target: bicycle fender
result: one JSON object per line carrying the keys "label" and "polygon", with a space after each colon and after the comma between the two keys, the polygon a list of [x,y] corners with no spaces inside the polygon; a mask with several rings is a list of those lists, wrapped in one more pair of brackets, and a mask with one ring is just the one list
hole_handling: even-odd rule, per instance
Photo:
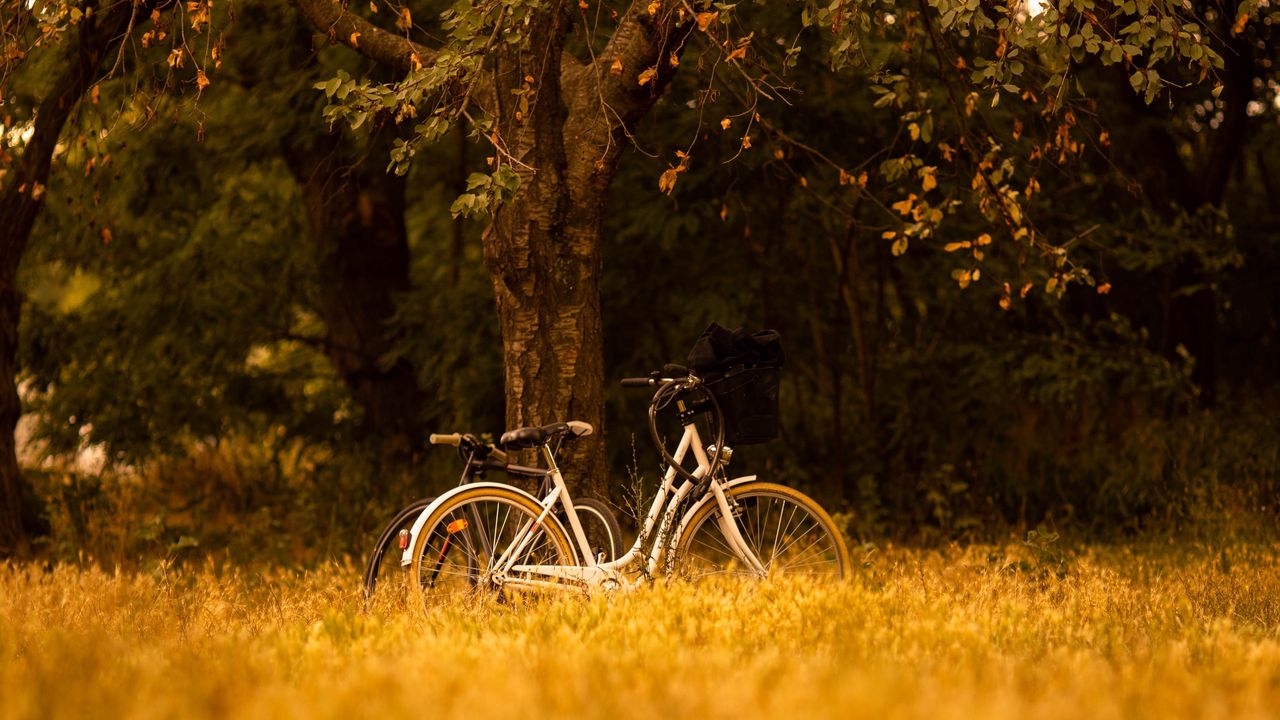
{"label": "bicycle fender", "polygon": [[[686,530],[688,524],[694,515],[708,502],[716,502],[715,495],[708,493],[691,507],[684,515],[677,526],[676,532],[672,537],[670,548],[674,548]],[[755,481],[759,478],[755,475],[739,476],[721,485],[723,489],[728,490],[739,485]]]}
{"label": "bicycle fender", "polygon": [[490,488],[510,490],[524,496],[535,504],[541,505],[540,500],[526,491],[514,486],[496,482],[487,481],[483,482],[474,482],[458,486],[440,495],[419,514],[410,531],[410,538],[407,548],[402,552],[401,567],[409,567],[412,563],[412,552],[417,543],[417,539],[427,520],[434,511],[463,491],[478,488]]}

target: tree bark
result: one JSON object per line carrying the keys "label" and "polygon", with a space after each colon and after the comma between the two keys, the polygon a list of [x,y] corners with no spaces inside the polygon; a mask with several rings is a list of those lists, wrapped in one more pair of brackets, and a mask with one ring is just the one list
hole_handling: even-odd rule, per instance
{"label": "tree bark", "polygon": [[410,290],[410,254],[404,217],[406,179],[384,171],[389,142],[373,142],[368,148],[355,148],[338,133],[326,133],[318,123],[314,134],[292,139],[284,153],[292,172],[302,188],[309,231],[320,272],[320,310],[326,325],[326,353],[363,413],[362,433],[382,449],[384,467],[401,467],[411,460],[423,439],[425,394],[418,385],[414,367],[405,357],[384,363],[399,338],[391,326],[399,296]]}
{"label": "tree bark", "polygon": [[9,175],[0,181],[0,557],[26,554],[29,549],[31,518],[24,518],[22,506],[23,481],[16,455],[15,428],[22,411],[16,385],[17,366],[16,357],[22,296],[17,286],[17,272],[44,197],[44,189],[50,174],[53,153],[64,126],[82,96],[96,80],[114,48],[121,42],[133,12],[147,12],[131,3],[113,3],[109,8],[86,14],[73,38],[68,39],[59,74],[37,108],[31,135]]}
{"label": "tree bark", "polygon": [[[591,423],[598,433],[569,445],[562,468],[575,491],[606,498],[603,395],[603,326],[599,286],[605,201],[620,158],[636,124],[652,107],[675,75],[675,64],[663,61],[684,51],[685,39],[695,26],[690,17],[678,25],[673,9],[651,16],[643,0],[632,1],[604,50],[589,64],[581,64],[564,52],[573,4],[557,0],[529,15],[522,27],[523,43],[502,45],[495,53],[491,75],[473,97],[495,98],[498,134],[522,183],[515,197],[498,209],[484,239],[485,261],[494,290],[505,358],[506,418],[509,428],[578,419]],[[293,0],[294,4],[318,30],[391,68],[411,66],[410,51],[425,65],[434,52],[419,45],[410,50],[325,0]],[[636,78],[649,67],[656,73],[643,85]],[[525,93],[528,111],[522,110],[515,90]],[[351,43],[348,29],[362,33],[360,43]]]}

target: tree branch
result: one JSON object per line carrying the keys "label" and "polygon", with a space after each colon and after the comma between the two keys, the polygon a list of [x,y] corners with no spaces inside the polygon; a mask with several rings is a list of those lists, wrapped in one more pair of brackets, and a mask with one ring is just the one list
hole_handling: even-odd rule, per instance
{"label": "tree branch", "polygon": [[433,49],[379,27],[349,11],[335,0],[291,0],[292,4],[316,30],[328,36],[331,41],[339,42],[382,65],[403,72],[407,72],[434,60],[436,53]]}

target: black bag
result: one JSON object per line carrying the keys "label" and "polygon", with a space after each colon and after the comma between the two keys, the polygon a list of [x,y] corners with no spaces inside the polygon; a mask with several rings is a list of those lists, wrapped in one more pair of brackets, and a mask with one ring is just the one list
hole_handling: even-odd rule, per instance
{"label": "black bag", "polygon": [[695,343],[688,357],[689,367],[705,381],[707,388],[714,396],[723,414],[725,442],[732,446],[762,443],[776,438],[779,433],[778,388],[784,355],[779,334],[772,329],[749,333],[741,329],[731,331],[713,322]]}

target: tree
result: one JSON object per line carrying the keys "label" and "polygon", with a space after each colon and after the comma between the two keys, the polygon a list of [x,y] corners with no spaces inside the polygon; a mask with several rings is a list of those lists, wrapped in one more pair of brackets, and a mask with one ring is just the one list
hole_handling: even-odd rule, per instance
{"label": "tree", "polygon": [[[54,45],[53,51],[60,55],[53,81],[43,89],[28,121],[32,134],[16,148],[10,141],[15,115],[7,114],[5,147],[0,147],[5,173],[0,179],[0,555],[24,552],[29,544],[21,510],[21,472],[17,462],[13,433],[22,411],[16,384],[17,367],[15,362],[22,299],[16,285],[17,272],[43,200],[53,156],[63,127],[84,95],[117,58],[113,53],[137,16],[149,12],[151,3],[116,3],[105,6],[90,1],[82,8],[59,7],[57,14],[45,14],[46,7],[8,1],[5,28],[6,56],[4,62],[5,80],[10,78],[26,55],[23,43]],[[55,44],[41,36],[41,32],[61,40]]]}
{"label": "tree", "polygon": [[[485,236],[485,259],[493,285],[506,362],[507,425],[511,427],[580,418],[603,430],[603,336],[599,293],[600,239],[608,190],[631,134],[672,78],[693,18],[680,22],[675,11],[650,12],[647,2],[632,2],[623,12],[600,52],[581,62],[567,52],[574,7],[566,3],[482,3],[451,17],[451,43],[442,51],[433,50],[380,28],[340,6],[318,0],[295,0],[295,6],[323,33],[388,66],[408,72],[394,93],[377,95],[369,86],[338,78],[327,90],[330,96],[344,97],[353,90],[412,118],[415,104],[397,96],[409,93],[420,102],[434,89],[447,90],[447,98],[424,123],[418,134],[441,136],[451,121],[468,116],[477,104],[490,116],[476,125],[493,144],[494,175],[476,180],[476,188],[503,199]],[[567,473],[589,493],[606,494],[603,443],[598,435],[574,446]],[[368,105],[344,117],[359,126],[371,113]],[[402,143],[391,157],[406,160],[412,146]],[[407,32],[413,15],[405,8],[398,22]],[[462,199],[464,206],[477,201],[474,193]]]}

